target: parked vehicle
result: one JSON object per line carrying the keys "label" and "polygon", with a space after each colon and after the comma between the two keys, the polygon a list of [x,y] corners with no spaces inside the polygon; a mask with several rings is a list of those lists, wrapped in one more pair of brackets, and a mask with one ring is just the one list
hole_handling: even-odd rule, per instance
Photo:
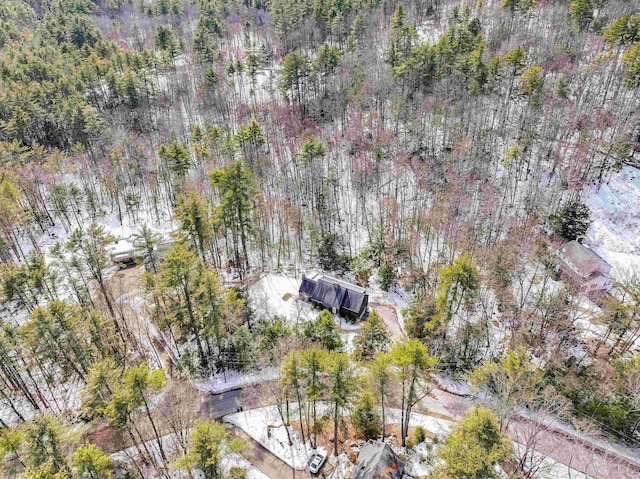
{"label": "parked vehicle", "polygon": [[312,474],[318,474],[320,470],[324,464],[326,460],[326,456],[318,453],[314,455],[309,466],[309,469]]}

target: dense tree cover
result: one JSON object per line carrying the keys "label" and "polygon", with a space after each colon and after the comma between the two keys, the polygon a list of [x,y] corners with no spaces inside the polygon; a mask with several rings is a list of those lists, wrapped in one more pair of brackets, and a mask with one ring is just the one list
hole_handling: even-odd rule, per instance
{"label": "dense tree cover", "polygon": [[436,473],[434,477],[450,477],[488,479],[501,477],[496,468],[497,463],[506,458],[510,452],[511,444],[500,432],[496,422],[489,411],[479,408],[473,410],[463,419],[458,427],[447,438],[445,445],[439,454],[445,463]]}
{"label": "dense tree cover", "polygon": [[567,240],[574,240],[585,235],[590,224],[590,216],[589,209],[584,203],[579,200],[574,200],[567,203],[555,214],[550,217],[551,225],[555,233]]}
{"label": "dense tree cover", "polygon": [[1,443],[3,453],[12,453],[16,455],[19,468],[10,460],[3,459],[3,475],[15,476],[19,469],[23,473],[20,477],[31,478],[70,478],[74,479],[93,478],[112,478],[115,470],[115,464],[101,449],[91,444],[77,445],[72,435],[67,432],[59,420],[53,414],[42,414],[33,418],[31,422],[25,424],[19,429],[3,429]]}
{"label": "dense tree cover", "polygon": [[[321,399],[330,405],[330,416],[333,423],[332,437],[334,453],[339,455],[338,440],[341,418],[351,403],[356,402],[350,419],[358,434],[367,439],[377,438],[380,433],[385,436],[385,412],[391,397],[400,404],[402,409],[401,436],[403,446],[407,438],[412,409],[420,400],[429,395],[432,388],[431,379],[437,360],[429,356],[425,346],[414,339],[406,344],[398,344],[389,353],[379,352],[373,360],[369,359],[365,364],[369,371],[361,381],[356,381],[357,365],[345,352],[323,349],[304,351],[292,351],[282,361],[280,383],[286,398],[296,402],[298,419],[302,436],[309,438],[313,445],[322,426],[316,413],[316,403]],[[398,386],[393,390],[392,385]]]}
{"label": "dense tree cover", "polygon": [[191,446],[189,452],[179,460],[176,464],[178,468],[183,469],[192,470],[196,469],[202,471],[206,479],[220,479],[224,477],[221,466],[221,460],[224,453],[242,452],[244,445],[238,438],[231,439],[223,425],[213,421],[201,421],[196,423],[191,436]]}
{"label": "dense tree cover", "polygon": [[369,391],[364,391],[359,397],[356,402],[353,414],[351,416],[351,421],[357,433],[365,439],[377,439],[380,434],[381,428],[381,419],[376,409],[375,396]]}
{"label": "dense tree cover", "polygon": [[[279,1],[253,7],[270,9],[276,30],[254,34],[249,21],[241,54],[223,58],[218,52],[236,45],[223,24],[231,7],[219,2],[197,2],[197,14],[169,1],[160,6],[141,5],[144,17],[159,18],[149,29],[132,22],[116,27],[113,36],[104,26],[106,13],[113,18],[130,14],[120,2],[102,6],[87,2],[61,2],[38,14],[25,2],[14,0],[4,7],[6,21],[16,26],[3,34],[27,41],[3,43],[2,152],[6,163],[29,168],[29,176],[13,183],[3,236],[11,257],[21,257],[19,241],[87,206],[97,218],[113,207],[135,217],[138,211],[150,211],[158,221],[168,205],[175,206],[189,181],[242,157],[251,171],[294,180],[262,183],[242,201],[254,202],[259,219],[251,230],[239,224],[252,220],[224,205],[225,215],[214,238],[214,246],[231,239],[233,262],[247,264],[246,243],[256,242],[262,263],[272,258],[267,252],[277,250],[278,261],[316,242],[315,228],[319,226],[324,237],[336,234],[349,254],[355,246],[351,232],[362,222],[373,244],[375,219],[352,203],[347,214],[335,209],[344,199],[338,185],[363,204],[374,199],[381,219],[391,212],[391,200],[397,201],[404,218],[407,199],[398,197],[398,184],[420,189],[439,177],[445,180],[428,194],[445,208],[460,190],[461,179],[441,176],[451,154],[476,172],[476,188],[496,169],[505,169],[491,194],[468,195],[479,205],[499,201],[498,215],[473,217],[474,203],[462,202],[454,219],[472,234],[453,234],[450,228],[416,210],[411,216],[419,231],[435,226],[454,250],[462,240],[495,243],[508,215],[515,221],[539,213],[553,214],[562,201],[559,188],[570,183],[572,192],[603,177],[627,158],[633,147],[637,13],[628,8],[581,2],[541,7],[537,2],[503,1],[501,5],[445,9],[447,1],[408,6],[361,2],[332,3]],[[385,185],[392,157],[404,154],[434,163],[427,176],[401,174],[396,185],[366,188],[367,184]],[[588,93],[570,95],[581,80],[576,66],[586,61],[587,45],[600,32],[607,46],[596,58]],[[567,18],[576,29],[554,39],[539,39],[544,46],[531,51],[519,39],[542,24],[560,25]],[[327,166],[336,153],[326,146],[332,127],[339,131],[350,153],[353,178]],[[555,115],[551,122],[572,118],[585,120],[544,129],[536,123],[536,110],[573,109],[582,113]],[[426,41],[415,18],[432,14],[443,27],[441,36]],[[60,187],[55,180],[71,167],[75,171],[102,171]],[[531,181],[547,170],[559,178],[546,195]],[[382,43],[371,33],[378,8],[387,14]],[[407,240],[408,230],[393,225],[385,244]],[[597,111],[606,111],[611,119],[598,125],[583,123]],[[298,106],[269,112],[268,104],[288,99]],[[386,53],[375,60],[365,44],[382,44]],[[285,162],[297,150],[305,168],[293,168]],[[509,212],[505,207],[524,194],[526,207]],[[225,193],[204,195],[213,212]],[[282,65],[275,79],[262,82],[270,65]],[[183,104],[184,115],[162,105],[166,102]],[[32,231],[15,229],[20,217],[27,219]],[[354,124],[371,113],[377,125]],[[287,198],[281,208],[262,213],[278,199]],[[282,122],[278,119],[297,110],[303,116]],[[492,114],[477,114],[494,102],[499,108]],[[282,52],[273,50],[276,40],[287,44]],[[433,235],[420,233],[420,241],[429,244]],[[195,23],[194,34],[186,34],[185,25]],[[177,62],[188,64],[187,72],[179,73]],[[132,49],[120,46],[130,38]],[[473,158],[490,157],[480,165]],[[231,119],[231,111],[245,112]],[[415,245],[410,262],[416,262]],[[477,232],[481,220],[487,227]]]}
{"label": "dense tree cover", "polygon": [[376,357],[379,352],[386,352],[389,348],[391,341],[390,335],[382,317],[374,310],[368,317],[366,322],[362,326],[354,339],[354,355],[357,359],[364,360],[370,360]]}

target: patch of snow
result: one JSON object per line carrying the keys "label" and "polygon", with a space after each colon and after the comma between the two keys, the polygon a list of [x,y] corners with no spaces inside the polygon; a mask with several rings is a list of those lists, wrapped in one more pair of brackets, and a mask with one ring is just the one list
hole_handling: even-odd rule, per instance
{"label": "patch of snow", "polygon": [[603,246],[594,246],[594,250],[604,258],[612,267],[611,276],[614,280],[623,281],[629,277],[634,271],[640,271],[640,254],[615,251]]}
{"label": "patch of snow", "polygon": [[513,442],[516,458],[521,459],[524,454],[526,454],[525,467],[530,468],[534,470],[533,477],[543,479],[589,479],[590,477],[579,471],[557,461],[536,451],[527,450],[525,446],[516,442]]}
{"label": "patch of snow", "polygon": [[[239,454],[234,453],[222,455],[220,463],[223,473],[228,474],[231,469],[235,467],[244,468],[247,473],[247,479],[271,479],[243,457]],[[131,458],[135,458],[139,454],[142,449],[150,452],[158,463],[161,463],[161,457],[156,438],[152,439],[144,443],[144,447],[140,445],[127,448],[110,455],[111,459],[118,461],[129,462]],[[160,438],[165,454],[172,455],[181,449],[175,433],[171,433]],[[190,472],[175,470],[168,473],[171,479],[179,479],[191,477]],[[162,478],[166,476],[156,471],[149,471],[145,476],[148,479]],[[189,435],[192,430],[184,430],[180,432],[185,435]]]}
{"label": "patch of snow", "polygon": [[630,166],[625,166],[618,173],[614,173],[607,184],[603,184],[598,188],[594,187],[587,195],[586,202],[590,209],[592,222],[586,236],[594,250],[613,266],[612,276],[618,280],[630,268],[640,268],[640,170]]}
{"label": "patch of snow", "polygon": [[[59,384],[53,384],[49,387],[41,388],[40,392],[49,405],[50,410],[54,412],[61,412],[65,411],[75,414],[79,412],[82,403],[80,394],[85,387],[85,383],[76,378]],[[21,415],[23,419],[28,421],[33,419],[38,413],[27,400],[20,396],[16,396],[12,398],[13,405]],[[0,401],[0,418],[6,424],[13,426],[18,426],[22,421],[17,416],[11,407],[4,401]],[[33,380],[42,385],[45,380],[39,372],[32,371]],[[33,395],[35,391],[31,391]]]}
{"label": "patch of snow", "polygon": [[[244,431],[260,444],[281,459],[292,468],[298,470],[305,470],[314,452],[307,444],[303,444],[298,438],[296,432],[289,425],[288,429],[293,443],[289,445],[287,430],[283,424],[276,406],[269,406],[250,410],[226,416],[225,420],[238,427]],[[317,450],[326,454],[326,451],[321,451],[322,447]]]}
{"label": "patch of snow", "polygon": [[598,340],[606,336],[607,327],[601,324],[594,323],[594,321],[602,312],[600,308],[587,298],[582,296],[574,298],[574,309],[571,314],[573,323],[579,330],[584,339],[594,339]]}
{"label": "patch of snow", "polygon": [[191,383],[199,390],[206,393],[220,393],[271,380],[277,380],[281,374],[278,367],[267,367],[259,370],[254,370],[242,373],[235,371],[228,371],[225,373],[218,373],[202,380],[192,380]]}
{"label": "patch of snow", "polygon": [[434,462],[440,462],[430,449],[431,442],[428,438],[427,440],[414,446],[413,448],[408,449],[397,446],[391,446],[397,454],[404,456],[404,462],[405,470],[410,473],[415,477],[419,477],[428,476],[435,468]]}
{"label": "patch of snow", "polygon": [[354,353],[355,349],[354,340],[357,334],[352,332],[342,333],[342,337],[344,344],[344,349],[343,347],[344,352],[346,352],[350,354]]}
{"label": "patch of snow", "polygon": [[337,457],[333,455],[329,456],[328,461],[335,468],[331,477],[333,479],[345,479],[350,476],[350,472],[353,466],[344,452]]}
{"label": "patch of snow", "polygon": [[120,242],[122,240],[129,240],[132,236],[132,229],[130,226],[120,225],[105,225],[105,231],[109,234],[116,238],[116,242]]}
{"label": "patch of snow", "polygon": [[288,325],[293,326],[310,320],[319,314],[319,310],[312,310],[309,304],[303,302],[297,299],[298,292],[300,285],[300,279],[280,274],[268,274],[249,287],[249,302],[257,317],[264,317],[273,318],[277,316],[283,319]]}
{"label": "patch of snow", "polygon": [[433,376],[433,377],[439,388],[445,391],[455,395],[462,396],[469,396],[471,393],[471,388],[469,384],[463,381],[456,380],[445,374],[441,373]]}
{"label": "patch of snow", "polygon": [[446,31],[446,26],[438,24],[432,21],[427,21],[417,26],[416,31],[420,40],[428,43],[434,45],[438,42],[440,38]]}
{"label": "patch of snow", "polygon": [[272,479],[265,474],[244,458],[239,454],[231,454],[224,457],[221,462],[223,471],[228,474],[231,469],[235,467],[244,468],[247,474],[246,477],[248,479]]}
{"label": "patch of snow", "polygon": [[[454,423],[451,421],[418,413],[412,412],[409,423],[410,427],[422,427],[426,430],[440,439],[445,439],[453,427]],[[391,408],[386,410],[385,423],[390,424],[400,424],[402,415],[401,410]]]}
{"label": "patch of snow", "polygon": [[344,331],[356,331],[362,328],[362,324],[361,322],[355,323],[353,323],[349,321],[342,317],[338,317],[340,323],[339,325],[341,330]]}

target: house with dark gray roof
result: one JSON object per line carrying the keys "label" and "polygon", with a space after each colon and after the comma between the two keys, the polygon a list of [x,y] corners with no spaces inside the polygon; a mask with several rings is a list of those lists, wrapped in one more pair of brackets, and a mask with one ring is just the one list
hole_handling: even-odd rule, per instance
{"label": "house with dark gray roof", "polygon": [[590,294],[602,294],[609,290],[612,284],[610,276],[612,266],[588,246],[579,240],[574,240],[562,245],[557,252],[557,256],[559,260],[559,267],[561,275],[579,289],[581,293]]}
{"label": "house with dark gray roof", "polygon": [[319,274],[314,274],[309,276],[303,275],[301,284],[299,290],[300,297],[321,308],[326,309],[335,314],[356,319],[363,319],[366,313],[368,304],[368,296],[366,289],[330,276]]}
{"label": "house with dark gray roof", "polygon": [[384,442],[369,442],[362,446],[356,462],[351,472],[351,479],[413,479],[413,477],[405,472],[404,465],[402,461],[388,444]]}

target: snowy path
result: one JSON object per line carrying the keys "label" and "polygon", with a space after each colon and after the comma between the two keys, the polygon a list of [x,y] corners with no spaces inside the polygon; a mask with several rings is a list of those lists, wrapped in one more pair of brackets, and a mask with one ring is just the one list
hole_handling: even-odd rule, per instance
{"label": "snowy path", "polygon": [[308,471],[296,471],[278,457],[271,452],[241,429],[233,425],[229,425],[227,430],[236,437],[244,441],[247,446],[243,454],[249,461],[252,464],[265,474],[267,478],[280,479],[302,477],[311,477]]}
{"label": "snowy path", "polygon": [[536,452],[558,463],[563,464],[588,476],[599,478],[636,479],[640,476],[640,467],[614,451],[608,445],[589,437],[583,437],[577,433],[571,433],[559,430],[553,423],[542,429],[533,425],[532,421],[520,417],[516,417],[511,420],[507,433],[512,440],[522,443],[530,442]]}
{"label": "snowy path", "polygon": [[[515,417],[511,422],[507,434],[513,441],[523,443],[532,442],[531,420],[539,421],[544,428],[538,426],[539,431],[535,437],[534,450],[547,458],[544,462],[545,468],[549,467],[553,472],[539,477],[560,478],[582,478],[586,476],[611,479],[637,479],[640,475],[640,461],[616,445],[579,432],[552,418],[532,417],[528,419]],[[440,390],[434,390],[434,397],[424,399],[421,404],[431,412],[459,420],[478,402],[470,397],[462,397]],[[561,474],[566,467],[568,471]],[[536,462],[540,463],[540,456]]]}
{"label": "snowy path", "polygon": [[209,393],[217,394],[229,391],[278,379],[281,375],[278,367],[266,367],[259,370],[252,370],[245,373],[241,373],[231,370],[224,373],[219,373],[206,379],[198,380],[191,380],[191,382],[198,390]]}

